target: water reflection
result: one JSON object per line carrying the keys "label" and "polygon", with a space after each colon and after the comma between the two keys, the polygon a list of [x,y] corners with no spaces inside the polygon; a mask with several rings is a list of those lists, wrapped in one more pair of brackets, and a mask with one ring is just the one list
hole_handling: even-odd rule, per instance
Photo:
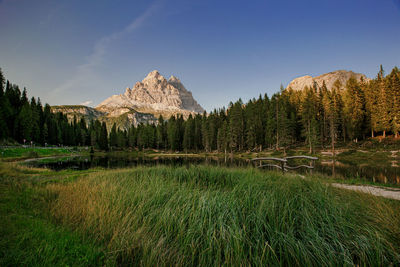
{"label": "water reflection", "polygon": [[[95,156],[91,155],[86,157],[75,157],[60,161],[46,162],[32,162],[29,164],[39,167],[49,168],[54,170],[73,169],[83,170],[91,168],[100,167],[113,169],[118,168],[142,166],[156,166],[160,165],[181,166],[187,166],[200,164],[213,166],[236,167],[243,167],[254,166],[254,163],[247,159],[241,159],[229,157],[184,157],[180,156],[174,157],[141,157],[126,155],[128,156]],[[345,164],[336,160],[331,161],[317,161],[315,165],[314,173],[320,173],[338,178],[350,179],[355,178],[378,183],[393,184],[400,184],[400,168],[392,165],[382,166],[373,166],[356,164],[354,165]],[[295,172],[305,173],[308,171],[304,169],[300,169]],[[292,162],[294,166],[301,162]]]}

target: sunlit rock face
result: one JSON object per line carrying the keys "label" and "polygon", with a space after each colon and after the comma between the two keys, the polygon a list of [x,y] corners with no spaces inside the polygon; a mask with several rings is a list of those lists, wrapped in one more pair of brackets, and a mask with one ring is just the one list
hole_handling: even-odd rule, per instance
{"label": "sunlit rock face", "polygon": [[107,128],[110,129],[114,123],[121,129],[128,129],[132,125],[136,126],[141,123],[157,123],[157,119],[161,114],[164,118],[168,118],[174,115],[181,114],[186,119],[190,114],[194,115],[205,111],[194,99],[191,92],[187,90],[178,78],[171,76],[168,80],[161,75],[157,70],[149,73],[141,82],[137,82],[132,88],[127,88],[123,94],[118,95],[114,95],[106,99],[95,108],[88,107],[80,105],[53,106],[52,111],[65,113],[70,121],[77,119],[84,118],[88,124],[92,120],[99,120],[107,123]]}
{"label": "sunlit rock face", "polygon": [[356,80],[360,81],[362,79],[365,81],[369,80],[364,74],[356,73],[351,71],[341,70],[337,70],[339,71],[330,72],[316,77],[312,77],[308,75],[297,78],[291,81],[287,87],[287,89],[292,88],[290,89],[297,90],[303,90],[305,86],[312,87],[315,81],[320,88],[322,86],[324,81],[329,91],[332,89],[336,80],[339,80],[343,89],[345,86],[347,81],[353,76]]}
{"label": "sunlit rock face", "polygon": [[100,111],[109,113],[120,108],[130,108],[140,112],[144,112],[156,115],[156,116],[161,115],[168,117],[172,115],[180,114],[187,116],[190,114],[203,113],[204,110],[194,99],[191,92],[186,89],[179,79],[172,75],[168,80],[164,77],[156,70],[154,70],[147,75],[141,82],[137,82],[132,88],[127,88],[123,94],[110,96],[95,108]]}

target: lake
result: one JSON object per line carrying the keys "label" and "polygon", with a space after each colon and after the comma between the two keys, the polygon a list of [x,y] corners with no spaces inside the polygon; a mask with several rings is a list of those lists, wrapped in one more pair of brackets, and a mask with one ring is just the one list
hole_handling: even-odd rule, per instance
{"label": "lake", "polygon": [[[71,169],[82,170],[99,167],[114,169],[119,168],[142,166],[171,165],[172,166],[187,166],[200,164],[204,165],[228,167],[245,167],[256,166],[248,159],[216,157],[170,156],[148,157],[139,157],[135,155],[111,156],[90,156],[69,157],[60,159],[52,159],[32,161],[27,164],[32,166],[57,170]],[[317,161],[313,173],[319,173],[330,176],[334,174],[336,178],[353,179],[359,179],[379,183],[400,185],[400,169],[397,165],[393,166],[389,165],[377,166],[343,163],[336,161],[334,168],[332,162],[326,162]],[[305,173],[309,170],[300,169],[292,172]],[[290,162],[290,165],[294,166],[304,162],[295,161],[297,162]],[[267,170],[272,168],[265,168]]]}

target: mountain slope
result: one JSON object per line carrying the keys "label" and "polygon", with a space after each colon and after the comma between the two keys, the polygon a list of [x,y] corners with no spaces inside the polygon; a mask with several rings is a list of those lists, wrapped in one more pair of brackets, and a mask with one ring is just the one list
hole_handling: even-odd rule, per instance
{"label": "mountain slope", "polygon": [[112,126],[115,122],[118,128],[125,130],[127,130],[132,124],[136,126],[141,123],[154,123],[158,120],[153,116],[155,115],[144,113],[138,112],[133,109],[127,108],[121,108],[108,112],[101,111],[90,107],[79,105],[64,105],[60,106],[52,106],[51,109],[53,113],[60,112],[64,113],[67,117],[69,121],[73,121],[75,117],[78,121],[83,117],[88,124],[92,120],[98,120],[101,122],[105,121],[109,130]]}

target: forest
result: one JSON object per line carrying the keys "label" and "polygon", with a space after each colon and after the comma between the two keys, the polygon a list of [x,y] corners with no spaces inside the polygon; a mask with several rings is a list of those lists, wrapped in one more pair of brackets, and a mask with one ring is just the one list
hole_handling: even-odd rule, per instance
{"label": "forest", "polygon": [[375,79],[358,81],[354,78],[350,78],[345,85],[336,80],[333,89],[328,90],[325,84],[319,87],[316,83],[311,87],[306,87],[300,91],[282,88],[270,97],[266,95],[251,99],[246,104],[240,99],[229,104],[227,108],[216,109],[210,113],[198,114],[184,119],[181,115],[173,116],[167,120],[160,117],[157,124],[145,124],[133,125],[127,130],[119,129],[114,125],[108,129],[106,124],[97,120],[86,121],[76,118],[70,122],[63,113],[52,113],[50,105],[42,105],[40,98],[32,97],[29,101],[26,88],[21,91],[19,86],[7,81],[0,68],[0,140],[10,140],[28,144],[68,146],[90,146],[101,150],[134,148],[141,149],[149,148],[176,151],[216,151],[225,152],[248,151],[260,151],[264,149],[284,149],[300,145],[306,145],[311,153],[318,147],[333,147],[336,142],[356,142],[371,137],[391,135],[398,139],[400,130],[400,70],[396,66],[387,76],[381,66]]}

